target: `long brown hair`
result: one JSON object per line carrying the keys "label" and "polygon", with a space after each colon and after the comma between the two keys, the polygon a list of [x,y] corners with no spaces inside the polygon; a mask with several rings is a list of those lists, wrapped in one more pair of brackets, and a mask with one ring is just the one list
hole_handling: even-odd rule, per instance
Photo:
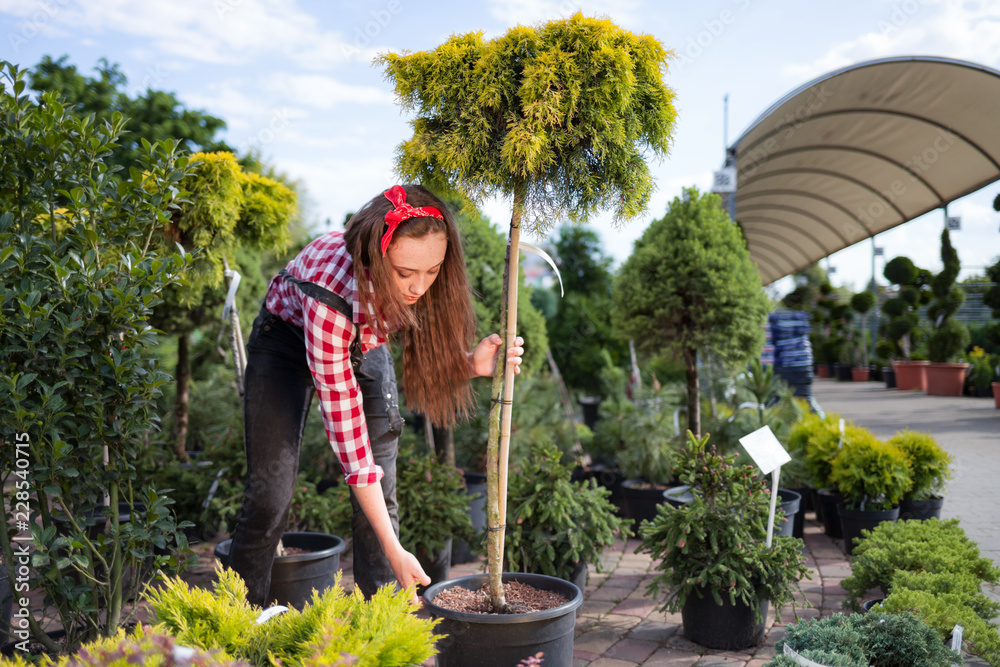
{"label": "long brown hair", "polygon": [[447,235],[447,248],[444,262],[435,281],[417,303],[412,305],[404,299],[393,279],[393,268],[381,252],[380,242],[387,228],[384,217],[394,206],[382,193],[375,197],[347,221],[344,238],[353,260],[359,299],[368,319],[381,336],[389,337],[396,332],[402,332],[404,385],[408,407],[427,416],[437,426],[451,426],[457,418],[467,416],[472,404],[468,353],[476,328],[475,316],[471,301],[471,288],[467,278],[460,234],[448,206],[424,187],[417,185],[404,185],[407,203],[414,207],[433,206],[443,214],[443,221],[433,217],[416,217],[401,221],[392,238],[409,237],[419,238],[438,231]]}

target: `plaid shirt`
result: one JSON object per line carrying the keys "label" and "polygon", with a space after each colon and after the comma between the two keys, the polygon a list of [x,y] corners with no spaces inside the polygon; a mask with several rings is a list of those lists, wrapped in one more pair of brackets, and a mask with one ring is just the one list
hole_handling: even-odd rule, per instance
{"label": "plaid shirt", "polygon": [[[269,311],[283,320],[304,330],[307,361],[314,378],[326,432],[349,485],[365,486],[379,482],[384,474],[382,468],[374,463],[363,408],[363,398],[350,362],[350,345],[356,328],[340,312],[304,295],[297,286],[278,275],[270,283],[266,298],[266,306]],[[315,283],[335,293],[352,305],[354,322],[358,325],[363,353],[386,342],[369,325],[358,299],[352,259],[345,245],[342,232],[330,232],[311,242],[285,268],[292,276]]]}

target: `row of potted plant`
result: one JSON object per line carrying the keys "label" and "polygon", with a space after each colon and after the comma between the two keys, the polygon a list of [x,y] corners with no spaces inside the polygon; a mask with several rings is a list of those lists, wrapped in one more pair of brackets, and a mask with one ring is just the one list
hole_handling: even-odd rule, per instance
{"label": "row of potted plant", "polygon": [[964,645],[968,651],[989,661],[993,665],[1000,664],[1000,636],[996,622],[1000,604],[983,594],[983,585],[997,585],[1000,580],[1000,569],[989,559],[982,556],[978,545],[967,536],[956,518],[945,521],[934,519],[926,521],[907,520],[879,525],[859,540],[851,560],[852,574],[841,583],[848,595],[844,606],[859,611],[866,595],[873,589],[881,589],[884,599],[873,608],[892,614],[912,613],[934,630],[940,639],[948,637],[956,625],[962,625]]}
{"label": "row of potted plant", "polygon": [[905,430],[882,442],[869,431],[844,420],[834,413],[823,416],[808,414],[790,431],[788,446],[793,458],[801,458],[805,463],[809,483],[817,492],[817,512],[829,536],[844,539],[849,554],[861,530],[886,520],[894,521],[898,518],[927,518],[941,515],[943,486],[951,477],[951,456],[928,434]]}

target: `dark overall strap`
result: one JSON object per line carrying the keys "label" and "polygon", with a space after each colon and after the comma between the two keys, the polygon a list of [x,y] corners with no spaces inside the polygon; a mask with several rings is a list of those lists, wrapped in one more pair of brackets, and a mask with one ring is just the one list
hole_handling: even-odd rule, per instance
{"label": "dark overall strap", "polygon": [[306,295],[343,314],[354,326],[355,336],[350,346],[351,363],[355,370],[359,370],[363,357],[361,348],[359,327],[353,321],[353,308],[347,301],[333,292],[315,283],[298,278],[288,273],[286,269],[282,269],[278,275],[294,284]]}

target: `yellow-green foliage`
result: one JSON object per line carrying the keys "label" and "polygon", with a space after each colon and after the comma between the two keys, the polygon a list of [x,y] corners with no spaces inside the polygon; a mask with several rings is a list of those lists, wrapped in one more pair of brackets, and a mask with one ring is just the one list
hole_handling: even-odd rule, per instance
{"label": "yellow-green foliage", "polygon": [[[787,441],[788,447],[793,456],[800,456],[804,459],[807,471],[815,488],[826,488],[833,485],[830,479],[831,463],[839,452],[842,437],[839,426],[840,415],[836,413],[829,413],[824,417],[811,413],[806,413],[790,431]],[[844,438],[859,434],[861,430],[848,422],[845,426]]]}
{"label": "yellow-green foliage", "polygon": [[[175,647],[184,646],[172,636],[155,631],[141,624],[128,636],[122,628],[115,636],[102,638],[83,645],[72,655],[60,657],[57,661],[44,656],[37,665],[43,667],[167,667],[178,664],[174,657]],[[203,667],[250,667],[246,662],[233,660],[220,650],[209,652],[194,650],[190,663],[183,663]],[[12,659],[0,659],[0,667],[28,667],[35,665],[16,654]]]}
{"label": "yellow-green foliage", "polygon": [[515,26],[504,35],[486,42],[480,32],[454,36],[434,50],[410,54],[384,54],[379,58],[405,109],[416,111],[413,137],[398,148],[397,167],[403,176],[442,191],[460,190],[475,197],[523,192],[526,227],[542,230],[562,216],[581,221],[604,206],[613,207],[617,218],[632,218],[644,209],[654,188],[644,155],[666,155],[674,126],[673,91],[661,81],[671,54],[654,37],[631,34],[608,21],[586,18],[578,13],[568,19],[553,21],[534,27]]}
{"label": "yellow-green foliage", "polygon": [[208,649],[221,647],[228,654],[256,665],[280,664],[284,667],[340,664],[371,667],[419,664],[435,654],[433,628],[438,622],[418,618],[409,603],[410,593],[387,586],[366,602],[359,590],[347,596],[340,586],[339,573],[333,587],[321,594],[316,593],[300,612],[292,609],[257,626],[256,619],[262,610],[246,603],[246,586],[234,571],[222,570],[212,592],[189,587],[179,579],[168,580],[162,590],[150,592],[149,598],[160,628],[177,636],[179,643]]}
{"label": "yellow-green foliage", "polygon": [[896,613],[911,612],[920,618],[943,639],[949,636],[956,624],[963,626],[963,645],[969,652],[986,660],[992,665],[1000,665],[1000,633],[997,626],[983,619],[970,607],[963,603],[963,596],[952,593],[940,593],[924,590],[903,589],[894,591],[881,605],[881,610],[888,613]]}
{"label": "yellow-green foliage", "polygon": [[847,504],[854,509],[871,510],[881,510],[888,509],[900,500],[912,484],[910,473],[909,460],[905,453],[890,443],[880,440],[863,428],[845,434],[843,445],[831,464],[830,479],[845,497]]}
{"label": "yellow-green foliage", "polygon": [[161,242],[169,246],[178,242],[188,251],[202,252],[203,261],[196,262],[189,282],[196,287],[218,287],[223,281],[223,255],[232,260],[238,246],[261,249],[281,250],[289,244],[288,226],[297,209],[296,194],[285,185],[255,173],[244,171],[231,152],[200,153],[191,154],[191,169],[180,185],[190,193],[163,231]]}
{"label": "yellow-green foliage", "polygon": [[896,446],[907,455],[911,467],[912,485],[905,495],[906,498],[925,499],[940,493],[946,481],[950,480],[952,476],[950,467],[953,459],[937,442],[930,434],[905,430],[897,433],[888,443]]}
{"label": "yellow-green foliage", "polygon": [[180,577],[166,580],[162,588],[149,588],[146,596],[154,611],[157,622],[171,634],[177,636],[182,644],[207,649],[220,648],[234,656],[244,640],[248,629],[254,626],[260,610],[246,603],[247,589],[242,579],[232,569],[221,570],[212,590],[188,586]]}

